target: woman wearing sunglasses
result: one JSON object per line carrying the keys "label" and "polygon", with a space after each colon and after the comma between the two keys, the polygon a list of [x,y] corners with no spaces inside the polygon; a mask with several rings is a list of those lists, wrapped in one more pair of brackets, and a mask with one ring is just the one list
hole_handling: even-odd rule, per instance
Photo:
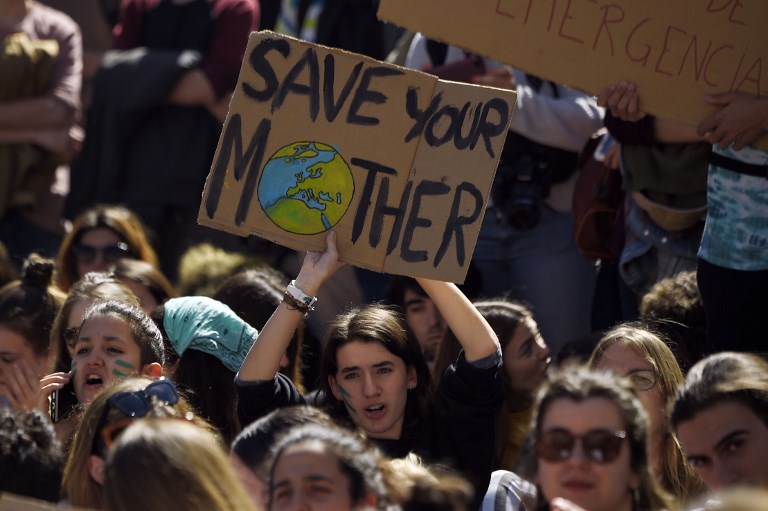
{"label": "woman wearing sunglasses", "polygon": [[649,418],[649,460],[659,481],[665,489],[681,502],[686,502],[702,493],[706,489],[695,471],[687,461],[681,447],[666,418],[666,411],[674,401],[677,389],[682,385],[684,380],[679,364],[671,350],[660,337],[639,323],[628,323],[615,327],[604,335],[595,348],[589,361],[589,366],[595,370],[610,371],[628,379],[644,406]]}
{"label": "woman wearing sunglasses", "polygon": [[83,212],[75,219],[72,229],[63,240],[59,250],[58,261],[58,285],[63,291],[68,291],[72,284],[89,272],[104,271],[121,259],[128,258],[142,260],[158,267],[158,257],[149,242],[144,228],[138,217],[128,209],[120,206],[98,205]]}
{"label": "woman wearing sunglasses", "polygon": [[[145,378],[131,378],[118,381],[98,394],[87,408],[77,428],[64,471],[62,486],[64,496],[75,506],[96,509],[104,509],[102,490],[105,454],[111,444],[130,422],[144,416],[161,417],[187,417],[192,411],[190,405],[179,395],[172,381],[163,378],[155,381]],[[205,425],[199,418],[194,418],[197,423]]]}
{"label": "woman wearing sunglasses", "polygon": [[652,474],[648,461],[646,442],[648,423],[645,411],[629,384],[607,373],[596,373],[583,368],[572,367],[558,372],[544,386],[539,395],[534,423],[535,453],[534,478],[539,490],[538,499],[542,509],[601,511],[659,511],[672,509],[671,501]]}

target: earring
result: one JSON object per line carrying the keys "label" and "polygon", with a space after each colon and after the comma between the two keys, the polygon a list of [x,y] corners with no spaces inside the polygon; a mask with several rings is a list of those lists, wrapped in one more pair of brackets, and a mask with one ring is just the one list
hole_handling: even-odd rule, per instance
{"label": "earring", "polygon": [[633,509],[637,511],[641,510],[640,509],[640,494],[639,489],[638,487],[634,487],[632,488],[633,500]]}
{"label": "earring", "polygon": [[413,390],[414,387],[413,384],[409,384],[407,388],[408,390],[409,391]]}

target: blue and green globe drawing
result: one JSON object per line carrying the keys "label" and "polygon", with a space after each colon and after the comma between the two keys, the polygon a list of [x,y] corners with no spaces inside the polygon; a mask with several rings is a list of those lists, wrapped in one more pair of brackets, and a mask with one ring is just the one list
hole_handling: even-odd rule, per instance
{"label": "blue and green globe drawing", "polygon": [[261,174],[258,186],[258,197],[261,207],[269,218],[280,228],[291,233],[300,234],[316,234],[329,230],[340,221],[348,209],[354,192],[354,181],[349,167],[337,150],[330,146],[319,142],[302,141],[292,143],[281,148],[268,160]]}

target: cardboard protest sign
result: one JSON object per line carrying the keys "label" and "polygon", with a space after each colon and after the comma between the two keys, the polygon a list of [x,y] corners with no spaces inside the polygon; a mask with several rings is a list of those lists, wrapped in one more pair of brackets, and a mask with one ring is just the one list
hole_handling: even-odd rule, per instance
{"label": "cardboard protest sign", "polygon": [[[644,110],[659,116],[696,125],[718,109],[703,100],[706,94],[734,91],[764,98],[768,96],[768,38],[765,34],[765,23],[768,18],[768,3],[763,0],[700,0],[671,2],[667,0],[474,0],[471,4],[463,0],[380,0],[379,17],[431,37],[481,54],[550,80],[594,94],[610,84],[623,80],[636,81]],[[758,145],[768,149],[768,138],[763,137]]]}
{"label": "cardboard protest sign", "polygon": [[463,282],[472,255],[498,161],[514,107],[515,92],[437,80],[434,76],[268,32],[251,34],[237,87],[206,184],[198,220],[201,224],[242,235],[255,234],[296,250],[324,250],[326,230],[335,229],[342,261],[377,271]]}
{"label": "cardboard protest sign", "polygon": [[[54,503],[8,493],[0,493],[0,511],[50,511],[63,509]],[[67,506],[70,511],[88,511],[84,508],[79,508]]]}

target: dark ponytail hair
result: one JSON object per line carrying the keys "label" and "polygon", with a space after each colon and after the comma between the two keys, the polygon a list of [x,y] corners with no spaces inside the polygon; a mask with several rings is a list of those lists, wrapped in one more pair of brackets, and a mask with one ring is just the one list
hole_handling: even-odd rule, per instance
{"label": "dark ponytail hair", "polygon": [[58,311],[63,301],[63,294],[51,287],[54,268],[54,262],[32,253],[24,262],[21,279],[10,283],[0,289],[0,325],[22,337],[28,342],[37,357],[47,356],[50,352],[51,327]]}

